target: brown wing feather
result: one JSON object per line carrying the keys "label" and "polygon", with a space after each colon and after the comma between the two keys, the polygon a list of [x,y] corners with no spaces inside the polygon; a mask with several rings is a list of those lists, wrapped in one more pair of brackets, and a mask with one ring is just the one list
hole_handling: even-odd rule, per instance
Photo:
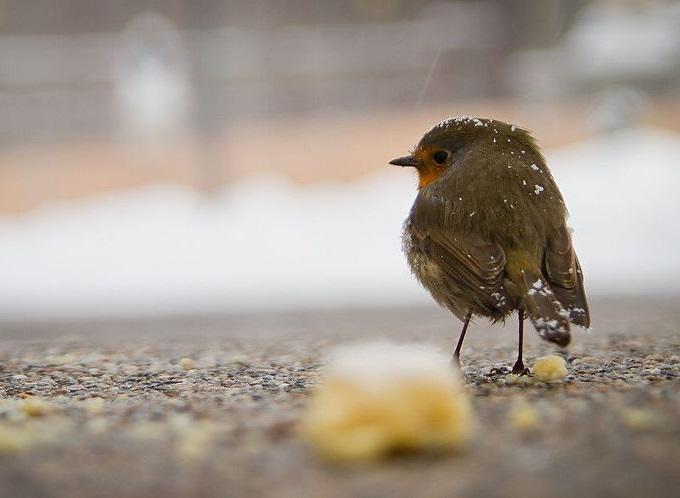
{"label": "brown wing feather", "polygon": [[485,310],[485,314],[497,319],[510,312],[513,308],[511,301],[506,294],[502,284],[506,260],[504,251],[498,244],[489,242],[474,234],[456,234],[443,229],[434,229],[420,234],[425,252],[442,270],[450,281],[454,282],[457,287],[465,291],[465,297],[474,303],[476,308]]}
{"label": "brown wing feather", "polygon": [[549,238],[544,257],[544,272],[550,282],[551,288],[555,296],[569,313],[569,320],[576,325],[590,327],[590,315],[583,284],[583,274],[577,257],[572,244],[570,235],[564,224],[558,232]]}

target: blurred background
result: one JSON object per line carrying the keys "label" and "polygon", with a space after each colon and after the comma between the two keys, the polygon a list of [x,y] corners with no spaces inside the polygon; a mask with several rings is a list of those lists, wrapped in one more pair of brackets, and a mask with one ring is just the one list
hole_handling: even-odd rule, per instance
{"label": "blurred background", "polygon": [[401,224],[416,193],[414,173],[386,165],[391,158],[405,154],[432,125],[453,114],[503,119],[532,130],[544,150],[570,209],[575,241],[591,296],[680,295],[679,215],[680,153],[680,2],[657,0],[481,0],[477,1],[387,0],[179,0],[94,2],[86,0],[0,0],[0,317],[10,320],[268,311],[357,307],[433,305],[409,273],[400,248]]}

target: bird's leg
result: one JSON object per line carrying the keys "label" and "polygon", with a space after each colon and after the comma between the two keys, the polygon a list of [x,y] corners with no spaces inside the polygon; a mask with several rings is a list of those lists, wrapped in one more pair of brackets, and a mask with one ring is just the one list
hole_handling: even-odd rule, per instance
{"label": "bird's leg", "polygon": [[523,359],[523,334],[524,314],[524,310],[520,309],[518,312],[519,323],[518,326],[518,357],[513,367],[512,372],[513,374],[524,375],[530,375],[530,370],[524,366]]}
{"label": "bird's leg", "polygon": [[472,312],[468,312],[465,318],[463,328],[460,334],[453,356],[452,361],[456,363],[460,367],[460,353],[466,332],[471,318]]}

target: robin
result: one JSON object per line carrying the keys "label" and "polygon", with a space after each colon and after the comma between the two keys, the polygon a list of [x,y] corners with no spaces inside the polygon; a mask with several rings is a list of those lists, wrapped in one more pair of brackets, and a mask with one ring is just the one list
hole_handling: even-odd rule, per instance
{"label": "robin", "polygon": [[389,161],[393,165],[416,168],[418,175],[418,193],[404,226],[403,246],[411,271],[438,303],[464,322],[453,356],[459,364],[462,344],[472,316],[486,317],[494,322],[503,321],[514,311],[518,311],[519,323],[518,357],[511,372],[522,375],[530,373],[523,363],[523,325],[526,314],[542,338],[563,347],[570,343],[570,323],[589,328],[590,318],[583,283],[583,275],[566,222],[567,210],[561,194],[534,139],[526,130],[497,120],[468,117],[458,117],[442,121],[425,134],[410,155]]}

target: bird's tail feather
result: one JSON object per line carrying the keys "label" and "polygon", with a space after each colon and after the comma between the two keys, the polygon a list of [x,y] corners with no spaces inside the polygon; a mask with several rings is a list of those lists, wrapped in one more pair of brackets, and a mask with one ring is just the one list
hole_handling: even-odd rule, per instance
{"label": "bird's tail feather", "polygon": [[570,341],[569,314],[554,295],[548,282],[540,272],[523,269],[520,269],[510,277],[521,294],[521,301],[526,312],[540,336],[544,339],[563,347],[568,345]]}

